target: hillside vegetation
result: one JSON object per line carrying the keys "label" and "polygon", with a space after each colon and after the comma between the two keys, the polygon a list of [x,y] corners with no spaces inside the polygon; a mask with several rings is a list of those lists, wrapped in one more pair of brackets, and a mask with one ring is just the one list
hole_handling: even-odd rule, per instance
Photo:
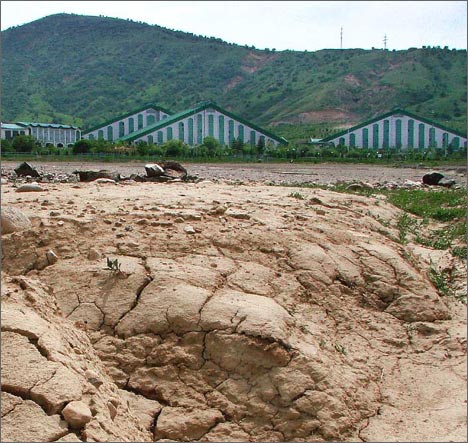
{"label": "hillside vegetation", "polygon": [[227,43],[215,38],[207,38],[143,23],[113,18],[57,14],[2,32],[2,121],[28,120],[60,122],[88,127],[140,107],[146,103],[154,103],[176,112],[203,100],[213,99],[222,107],[264,126],[282,128],[279,133],[287,135],[291,127],[307,127],[306,134],[322,136],[344,124],[353,124],[399,106],[458,130],[466,131],[467,60],[465,50],[451,50],[447,48],[426,48],[395,51],[351,49],[343,50],[330,49],[313,52],[263,50]]}

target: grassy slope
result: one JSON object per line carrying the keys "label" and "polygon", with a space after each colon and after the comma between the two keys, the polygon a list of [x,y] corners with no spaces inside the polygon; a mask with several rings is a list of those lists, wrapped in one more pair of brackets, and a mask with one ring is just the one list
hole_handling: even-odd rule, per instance
{"label": "grassy slope", "polygon": [[[404,51],[361,50],[325,50],[314,52],[284,51],[280,52],[262,51],[225,43],[218,39],[201,37],[126,20],[61,14],[49,17],[2,32],[2,117],[5,121],[25,119],[71,123],[87,127],[150,102],[178,111],[206,99],[213,99],[220,105],[263,125],[285,122],[300,123],[303,112],[330,111],[343,114],[342,121],[354,123],[387,111],[396,106],[430,117],[456,129],[466,131],[466,52],[437,49],[416,49]],[[336,122],[329,122],[330,128],[319,125],[323,133],[336,126]],[[309,132],[310,120],[304,129],[300,127],[294,132]],[[313,123],[321,119],[315,113]]]}

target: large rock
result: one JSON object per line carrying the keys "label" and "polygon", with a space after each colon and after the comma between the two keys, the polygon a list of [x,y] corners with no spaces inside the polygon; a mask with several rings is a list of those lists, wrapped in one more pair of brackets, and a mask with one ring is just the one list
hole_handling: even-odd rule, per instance
{"label": "large rock", "polygon": [[23,184],[16,189],[16,192],[41,192],[45,190],[45,189],[38,184],[34,182],[32,183]]}
{"label": "large rock", "polygon": [[26,162],[22,162],[18,167],[14,169],[15,173],[19,176],[23,176],[40,177],[40,173],[29,164]]}
{"label": "large rock", "polygon": [[187,175],[187,171],[181,164],[174,161],[167,161],[163,162],[145,165],[146,176],[136,176],[133,178],[137,181],[150,181],[165,182],[174,180],[179,179],[184,179]]}
{"label": "large rock", "polygon": [[148,164],[144,166],[148,177],[158,177],[164,174],[164,170],[160,165],[156,164]]}
{"label": "large rock", "polygon": [[422,178],[423,183],[429,185],[438,185],[440,181],[440,180],[444,178],[444,175],[438,172],[434,171],[424,175]]}
{"label": "large rock", "polygon": [[1,230],[2,234],[9,234],[14,232],[32,228],[31,227],[31,223],[28,217],[16,208],[8,207],[2,207],[1,212]]}
{"label": "large rock", "polygon": [[[18,397],[13,396],[18,404],[8,414],[2,417],[2,442],[51,441],[57,440],[69,432],[66,423],[61,419],[59,415],[47,415],[42,408],[32,401],[28,400],[24,401]],[[2,391],[2,404],[5,393]]]}
{"label": "large rock", "polygon": [[159,417],[155,438],[159,439],[164,438],[175,441],[191,441],[199,439],[218,423],[224,421],[223,416],[219,410],[215,409],[198,410],[188,411],[183,408],[165,407]]}
{"label": "large rock", "polygon": [[62,414],[65,419],[69,424],[72,428],[79,429],[86,425],[93,417],[90,409],[84,402],[80,401],[72,401],[63,409]]}
{"label": "large rock", "polygon": [[179,163],[172,161],[161,162],[160,166],[162,166],[164,170],[164,175],[171,178],[175,179],[176,178],[182,179],[186,177],[187,175],[187,170]]}
{"label": "large rock", "polygon": [[120,174],[107,170],[90,170],[80,171],[78,170],[73,172],[79,176],[79,181],[84,182],[90,182],[102,178],[110,179],[116,181],[120,181]]}

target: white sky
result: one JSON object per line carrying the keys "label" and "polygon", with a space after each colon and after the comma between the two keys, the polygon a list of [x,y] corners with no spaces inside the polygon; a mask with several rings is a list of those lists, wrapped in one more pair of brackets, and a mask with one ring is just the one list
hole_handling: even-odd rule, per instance
{"label": "white sky", "polygon": [[216,37],[231,43],[252,45],[259,49],[269,48],[313,51],[328,48],[340,48],[340,28],[343,27],[343,48],[383,48],[383,36],[387,34],[387,49],[406,49],[410,47],[437,46],[461,49],[467,49],[467,1],[461,1],[15,1],[1,0],[1,30],[24,24],[55,13],[74,13],[82,15],[101,15],[139,21],[172,29],[210,37]]}

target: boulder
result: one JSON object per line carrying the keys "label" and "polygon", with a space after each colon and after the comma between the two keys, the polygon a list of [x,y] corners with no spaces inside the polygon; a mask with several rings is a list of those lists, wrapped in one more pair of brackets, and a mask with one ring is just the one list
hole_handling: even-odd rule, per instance
{"label": "boulder", "polygon": [[23,176],[40,177],[40,173],[29,164],[27,162],[23,162],[16,168],[14,170],[18,177],[19,176]]}
{"label": "boulder", "polygon": [[72,428],[79,429],[85,426],[93,417],[90,409],[84,402],[80,401],[72,401],[63,409],[62,414],[64,418],[69,424]]}
{"label": "boulder", "polygon": [[144,166],[148,177],[158,177],[164,174],[165,171],[164,170],[159,164],[148,164]]}
{"label": "boulder", "polygon": [[1,212],[1,230],[2,234],[6,234],[31,228],[31,223],[28,217],[16,208],[8,207],[2,207]]}
{"label": "boulder", "polygon": [[31,183],[24,184],[17,188],[16,191],[17,192],[40,192],[46,190],[38,184],[39,183],[33,182]]}
{"label": "boulder", "polygon": [[438,172],[434,171],[424,175],[422,178],[423,183],[429,185],[438,185],[440,181],[440,180],[444,178],[444,175]]}
{"label": "boulder", "polygon": [[445,177],[440,180],[439,179],[438,186],[449,187],[455,186],[456,182],[454,179],[450,179]]}
{"label": "boulder", "polygon": [[171,178],[175,179],[176,178],[182,179],[186,177],[187,175],[187,170],[180,164],[176,162],[172,161],[161,162],[160,166],[162,166],[164,170],[164,175]]}
{"label": "boulder", "polygon": [[79,175],[79,182],[89,182],[94,181],[101,178],[110,179],[116,181],[120,181],[120,174],[107,170],[91,170],[79,171],[77,170],[73,173]]}
{"label": "boulder", "polygon": [[165,407],[159,416],[157,427],[155,430],[155,439],[161,439],[163,438],[176,441],[191,441],[199,439],[217,424],[224,421],[223,416],[219,410],[215,409],[209,409],[188,411],[183,408],[177,407]]}
{"label": "boulder", "polygon": [[28,400],[21,400],[21,403],[16,406],[10,413],[2,418],[2,441],[54,441],[63,436],[69,432],[65,422],[60,417],[58,414],[48,416],[41,407],[32,401]]}

